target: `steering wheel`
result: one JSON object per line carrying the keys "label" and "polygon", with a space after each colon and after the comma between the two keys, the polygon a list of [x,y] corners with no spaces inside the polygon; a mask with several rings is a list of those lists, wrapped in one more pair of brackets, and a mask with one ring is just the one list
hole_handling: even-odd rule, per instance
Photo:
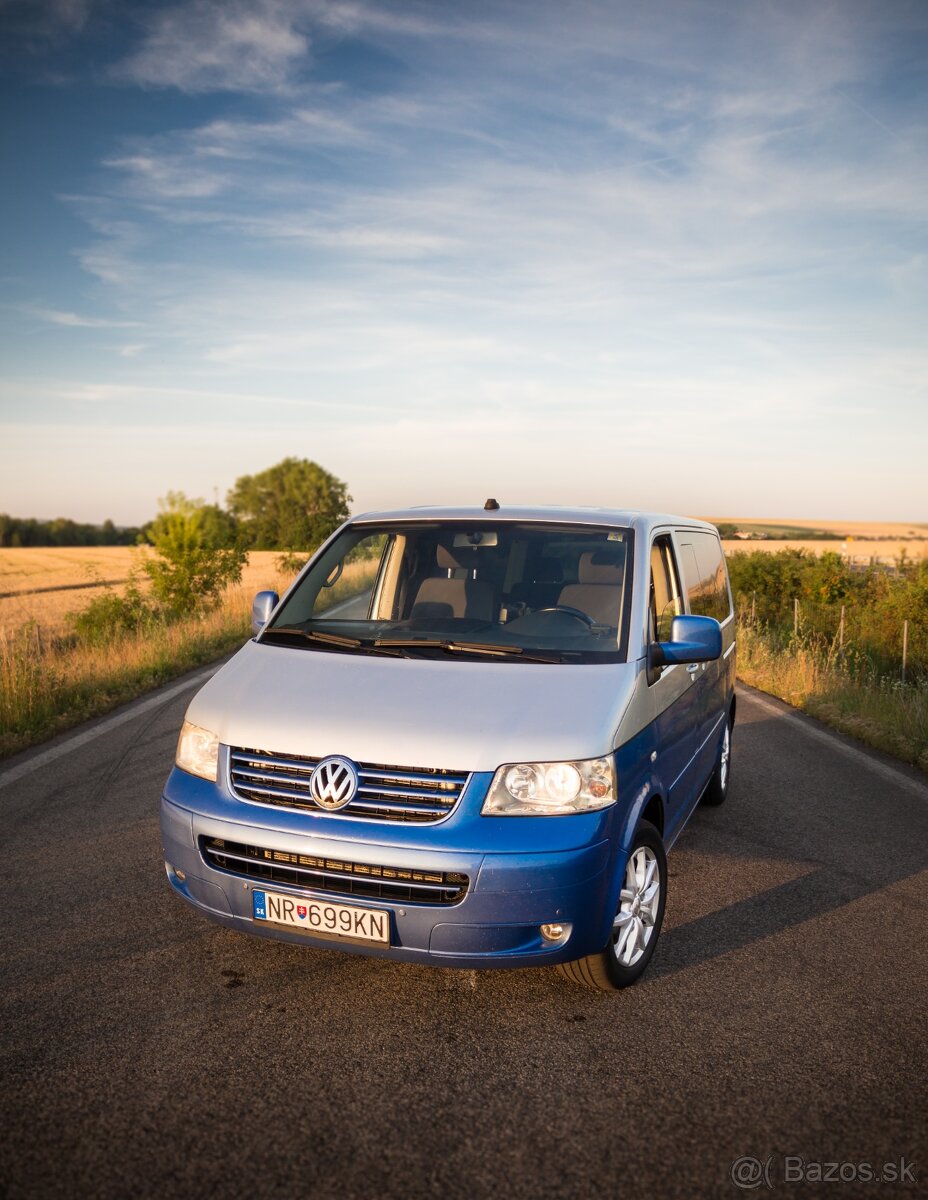
{"label": "steering wheel", "polygon": [[591,629],[596,623],[588,614],[574,607],[566,605],[555,605],[535,610],[533,615],[537,615],[545,613],[562,613],[579,621]]}

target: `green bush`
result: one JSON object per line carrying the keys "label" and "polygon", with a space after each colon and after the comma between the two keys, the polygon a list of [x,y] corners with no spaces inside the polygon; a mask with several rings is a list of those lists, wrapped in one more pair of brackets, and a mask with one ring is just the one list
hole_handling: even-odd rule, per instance
{"label": "green bush", "polygon": [[72,631],[80,641],[95,645],[100,645],[138,630],[159,617],[159,610],[141,591],[137,578],[133,573],[121,595],[109,589],[96,597],[81,611],[69,614],[68,623]]}
{"label": "green bush", "polygon": [[853,566],[833,552],[816,556],[802,550],[784,550],[774,553],[733,553],[727,560],[737,608],[743,616],[752,616],[773,640],[785,647],[794,633],[795,615],[794,602],[799,601],[799,634],[818,637],[830,645],[840,638],[842,608],[844,613],[843,649],[863,657],[877,674],[898,673],[902,656],[903,623],[909,622],[907,674],[912,678],[928,675],[928,561],[913,563],[901,558],[895,569],[874,566],[863,569]]}
{"label": "green bush", "polygon": [[161,503],[161,511],[149,527],[148,536],[158,556],[143,563],[143,569],[150,579],[154,597],[169,615],[180,616],[203,612],[215,607],[227,585],[240,581],[247,553],[241,545],[218,547],[215,524],[210,518],[212,506],[205,506],[200,500],[190,500],[181,493],[173,491]]}

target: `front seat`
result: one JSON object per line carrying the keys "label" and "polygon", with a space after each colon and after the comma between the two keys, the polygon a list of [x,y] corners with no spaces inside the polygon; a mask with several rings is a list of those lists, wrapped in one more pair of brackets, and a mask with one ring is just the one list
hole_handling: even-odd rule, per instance
{"label": "front seat", "polygon": [[411,618],[432,618],[461,617],[491,622],[496,618],[496,591],[492,582],[476,579],[478,550],[470,548],[452,549],[438,545],[436,555],[437,566],[447,572],[443,576],[426,578],[420,586],[411,610]]}
{"label": "front seat", "polygon": [[624,547],[582,553],[578,567],[578,583],[564,586],[558,598],[558,605],[573,607],[589,615],[596,623],[607,626],[617,627],[620,615],[624,580],[625,556]]}

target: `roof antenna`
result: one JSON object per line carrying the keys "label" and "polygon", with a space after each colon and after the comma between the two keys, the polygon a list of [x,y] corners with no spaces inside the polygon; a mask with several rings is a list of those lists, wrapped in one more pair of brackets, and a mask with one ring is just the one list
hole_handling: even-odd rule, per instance
{"label": "roof antenna", "polygon": [[488,498],[485,503],[484,509],[490,511],[499,510],[500,506],[497,500],[493,498]]}

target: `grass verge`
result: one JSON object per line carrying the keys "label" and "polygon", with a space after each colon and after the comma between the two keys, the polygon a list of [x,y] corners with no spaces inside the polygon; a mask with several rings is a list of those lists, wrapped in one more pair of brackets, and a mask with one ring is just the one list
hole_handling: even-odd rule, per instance
{"label": "grass verge", "polygon": [[[172,621],[154,615],[132,632],[123,631],[92,643],[73,637],[47,636],[34,621],[11,633],[0,630],[0,759],[6,758],[90,718],[99,716],[201,665],[213,662],[240,647],[251,636],[250,617],[252,593],[239,586],[226,589],[218,606],[206,614]],[[368,588],[376,571],[376,564],[350,564],[325,598],[328,606],[337,603]],[[290,580],[278,579],[281,591]]]}
{"label": "grass verge", "polygon": [[89,718],[98,716],[196,667],[214,661],[243,644],[250,635],[249,611],[243,596],[228,593],[220,607],[201,618],[190,618],[172,623],[155,618],[136,631],[97,645],[82,644],[70,639],[43,640],[34,626],[27,626],[11,634],[0,635],[0,758],[5,758]]}
{"label": "grass verge", "polygon": [[738,628],[738,675],[745,683],[776,696],[838,730],[928,772],[928,683],[925,679],[904,685],[897,679],[878,674],[866,658],[856,653],[852,647],[842,654],[826,639],[804,636],[783,638],[743,621]]}

